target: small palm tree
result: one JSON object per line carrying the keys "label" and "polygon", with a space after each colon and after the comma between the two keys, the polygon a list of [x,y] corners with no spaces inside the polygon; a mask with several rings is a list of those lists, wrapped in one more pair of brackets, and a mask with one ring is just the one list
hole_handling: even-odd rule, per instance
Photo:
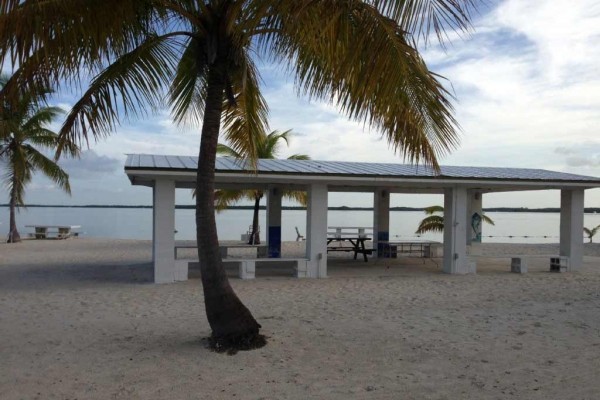
{"label": "small palm tree", "polygon": [[[51,91],[44,89],[35,94],[29,93],[23,93],[16,97],[10,98],[5,97],[0,110],[0,162],[6,170],[3,179],[3,184],[7,187],[9,195],[10,219],[8,239],[8,243],[20,242],[21,238],[17,228],[15,211],[20,207],[24,207],[24,194],[26,185],[31,181],[33,172],[40,171],[54,182],[61,188],[70,194],[70,187],[67,173],[60,168],[56,162],[46,157],[38,148],[50,150],[58,146],[58,134],[45,127],[64,111],[59,108],[43,106],[43,98]],[[6,82],[11,78],[4,76],[0,76],[0,90],[4,89]]]}
{"label": "small palm tree", "polygon": [[[253,219],[248,244],[260,244],[260,235],[258,222],[260,202],[264,195],[263,190],[217,190],[215,193],[215,206],[218,211],[225,209],[230,205],[245,198],[254,201],[254,208]],[[259,159],[276,159],[279,148],[279,142],[282,140],[289,145],[289,139],[292,134],[290,130],[282,132],[275,130],[267,135],[263,134],[252,137],[252,139],[255,143],[250,147],[256,148],[256,153]],[[240,160],[249,158],[249,154],[243,154],[226,145],[219,143],[217,147],[217,154],[225,156],[233,157]],[[298,191],[284,191],[283,196],[299,202],[303,205],[307,205],[306,192]],[[303,160],[307,160],[311,158],[306,155],[297,154],[289,157],[287,159]]]}
{"label": "small palm tree", "polygon": [[594,228],[591,229],[584,227],[583,230],[589,240],[589,244],[593,242],[593,237],[599,230],[600,232],[600,225],[599,225]]}
{"label": "small palm tree", "polygon": [[[424,209],[424,212],[429,216],[422,220],[419,224],[418,228],[415,233],[418,234],[423,234],[427,232],[443,232],[444,228],[444,219],[443,215],[444,209],[442,206],[431,206]],[[495,225],[493,220],[489,217],[484,214],[482,216],[482,220],[487,223],[491,225]]]}

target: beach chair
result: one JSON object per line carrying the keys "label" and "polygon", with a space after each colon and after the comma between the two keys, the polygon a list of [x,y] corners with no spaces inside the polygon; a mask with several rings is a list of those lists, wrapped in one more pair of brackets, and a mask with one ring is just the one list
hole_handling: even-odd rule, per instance
{"label": "beach chair", "polygon": [[305,239],[305,237],[301,235],[299,231],[297,225],[295,228],[297,235],[296,241],[306,240]]}

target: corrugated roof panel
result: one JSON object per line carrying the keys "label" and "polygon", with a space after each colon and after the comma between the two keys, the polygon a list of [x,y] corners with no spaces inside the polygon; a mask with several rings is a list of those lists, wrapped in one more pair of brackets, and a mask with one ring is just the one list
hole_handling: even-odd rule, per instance
{"label": "corrugated roof panel", "polygon": [[152,155],[141,154],[140,157],[140,167],[143,167],[156,168],[156,166],[154,160],[154,156]]}
{"label": "corrugated roof panel", "polygon": [[169,161],[171,158],[175,158],[172,156],[155,155],[154,158],[154,163],[157,169],[158,168],[162,168],[160,169],[167,168],[174,168]]}
{"label": "corrugated roof panel", "polygon": [[127,158],[125,164],[125,168],[135,168],[139,167],[139,155],[137,154],[127,154]]}
{"label": "corrugated roof panel", "polygon": [[168,161],[171,167],[171,168],[180,169],[185,169],[185,165],[182,159],[184,157],[178,156],[170,156],[169,158],[168,156]]}
{"label": "corrugated roof panel", "polygon": [[[318,175],[377,176],[391,177],[424,178],[428,177],[437,178],[482,179],[507,180],[564,181],[586,181],[600,183],[600,178],[538,169],[521,168],[479,167],[449,166],[442,166],[440,175],[436,175],[431,168],[424,166],[417,166],[408,164],[378,163],[364,163],[339,161],[294,160],[264,159],[258,161],[258,174],[265,173]],[[193,170],[197,168],[197,157],[147,155],[141,154],[128,154],[125,168],[162,169],[186,169]],[[218,157],[216,161],[216,170],[222,173],[247,171],[251,172],[251,168],[244,162],[228,157]]]}

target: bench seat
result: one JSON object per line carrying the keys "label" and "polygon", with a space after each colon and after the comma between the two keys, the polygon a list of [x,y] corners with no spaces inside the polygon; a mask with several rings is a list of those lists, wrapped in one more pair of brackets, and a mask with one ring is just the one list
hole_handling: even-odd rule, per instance
{"label": "bench seat", "polygon": [[[267,257],[268,253],[267,245],[259,245],[237,244],[219,244],[219,250],[222,258],[228,258],[228,250],[231,248],[242,248],[247,249],[252,248],[256,248],[257,253],[257,257]],[[174,245],[175,259],[178,259],[178,249],[196,249],[198,245]]]}
{"label": "bench seat", "polygon": [[228,264],[234,264],[238,266],[239,270],[239,277],[242,279],[255,279],[256,263],[289,263],[294,264],[295,275],[299,278],[306,278],[308,271],[308,260],[305,258],[264,258],[252,259],[229,258],[223,259],[223,263]]}
{"label": "bench seat", "polygon": [[511,258],[511,272],[524,274],[528,272],[528,259],[543,258],[550,260],[550,272],[565,272],[569,270],[569,257],[557,255],[539,255],[533,254],[531,255],[493,255],[487,256],[483,255],[473,256],[474,255],[469,256],[472,271],[474,274],[476,267],[476,258]]}

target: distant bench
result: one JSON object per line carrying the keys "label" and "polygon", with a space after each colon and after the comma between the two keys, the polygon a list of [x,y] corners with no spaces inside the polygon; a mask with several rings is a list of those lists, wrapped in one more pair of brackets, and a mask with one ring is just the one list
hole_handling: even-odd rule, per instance
{"label": "distant bench", "polygon": [[[267,257],[267,245],[260,245],[238,244],[220,244],[219,249],[221,256],[224,259],[228,257],[228,250],[231,248],[243,248],[247,249],[252,248],[256,248],[257,254],[257,258]],[[197,245],[176,245],[174,248],[175,259],[178,259],[178,249],[197,249]]]}
{"label": "distant bench", "polygon": [[80,232],[75,232],[72,230],[81,228],[81,225],[26,225],[27,228],[33,228],[35,233],[29,233],[29,237],[34,237],[37,239],[50,239],[48,238],[64,239],[68,238],[72,236],[78,236]]}
{"label": "distant bench", "polygon": [[550,259],[550,272],[566,272],[569,268],[569,257],[557,255],[499,255],[487,256],[481,255],[475,256],[469,256],[472,272],[475,272],[476,268],[476,263],[475,259],[480,258],[511,258],[511,272],[524,274],[528,272],[528,260],[535,258],[543,258]]}

